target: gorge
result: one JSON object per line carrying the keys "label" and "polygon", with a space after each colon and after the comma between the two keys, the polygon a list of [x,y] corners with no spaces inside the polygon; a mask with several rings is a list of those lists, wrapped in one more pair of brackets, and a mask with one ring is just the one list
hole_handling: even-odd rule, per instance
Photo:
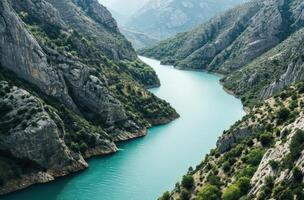
{"label": "gorge", "polygon": [[192,164],[193,168],[201,160],[202,156],[215,146],[216,140],[223,130],[228,128],[232,123],[241,118],[244,114],[241,102],[224,91],[219,83],[219,77],[203,72],[183,71],[177,70],[169,66],[161,66],[158,61],[142,57],[141,59],[154,68],[160,79],[162,86],[151,90],[157,96],[170,102],[181,116],[180,118],[167,125],[159,126],[150,129],[148,136],[129,142],[119,144],[119,152],[113,155],[89,160],[89,168],[81,173],[60,179],[51,183],[31,187],[23,191],[20,191],[3,197],[3,200],[39,200],[42,198],[45,200],[59,200],[68,199],[95,200],[99,199],[108,200],[118,200],[125,199],[140,200],[145,199],[149,200],[156,199],[166,190],[172,189],[176,183]]}

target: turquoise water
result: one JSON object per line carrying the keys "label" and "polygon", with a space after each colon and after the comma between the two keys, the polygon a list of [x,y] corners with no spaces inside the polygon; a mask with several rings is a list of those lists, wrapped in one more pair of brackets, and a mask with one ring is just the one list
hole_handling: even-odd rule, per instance
{"label": "turquoise water", "polygon": [[150,200],[157,199],[165,190],[171,190],[190,166],[195,167],[209,150],[214,147],[217,139],[223,131],[244,115],[241,102],[233,97],[224,92],[219,83],[219,78],[213,75],[203,72],[183,71],[177,70],[169,66],[161,66],[158,61],[146,58],[140,58],[144,61],[152,66],[158,74],[162,84],[160,88],[150,90],[156,95],[168,101],[177,110],[181,117],[173,122],[167,125],[155,127],[149,130],[149,134],[145,137],[128,142],[119,145],[120,151],[116,154],[104,157],[100,157],[89,160],[89,169],[68,177],[61,178],[51,183],[33,186],[25,190],[0,198],[6,200]]}

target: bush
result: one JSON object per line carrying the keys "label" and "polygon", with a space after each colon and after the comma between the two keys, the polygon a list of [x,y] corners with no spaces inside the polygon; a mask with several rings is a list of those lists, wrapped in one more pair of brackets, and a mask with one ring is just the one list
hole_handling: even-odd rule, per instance
{"label": "bush", "polygon": [[279,163],[277,161],[271,160],[270,159],[269,164],[273,170],[277,170],[279,167]]}
{"label": "bush", "polygon": [[223,191],[222,198],[222,200],[237,200],[241,197],[241,193],[240,189],[237,185],[233,184],[231,185]]}
{"label": "bush", "polygon": [[170,199],[170,195],[169,191],[167,191],[162,195],[163,196],[158,199],[159,200],[169,200]]}
{"label": "bush", "polygon": [[290,151],[291,155],[294,160],[298,159],[301,154],[302,150],[303,150],[304,138],[304,131],[303,131],[299,129],[295,134],[292,139],[292,140],[290,144]]}
{"label": "bush", "polygon": [[223,171],[226,172],[226,173],[230,171],[231,167],[230,163],[227,161],[225,161],[222,166]]}
{"label": "bush", "polygon": [[277,200],[293,200],[293,198],[294,200],[293,195],[290,189],[288,188],[284,190],[279,197],[279,199]]}
{"label": "bush", "polygon": [[293,177],[293,179],[296,181],[294,182],[301,183],[303,179],[303,174],[301,170],[297,167],[294,167],[292,171]]}
{"label": "bush", "polygon": [[215,175],[212,173],[210,173],[207,178],[208,183],[212,184],[210,185],[214,185],[218,187],[219,187],[223,184],[222,183],[219,177]]}
{"label": "bush", "polygon": [[242,195],[246,194],[250,189],[251,188],[250,179],[246,177],[241,177],[237,182],[237,184],[239,188]]}
{"label": "bush", "polygon": [[182,180],[181,185],[185,188],[189,190],[193,187],[194,181],[192,176],[190,175],[184,175]]}
{"label": "bush", "polygon": [[242,159],[245,163],[250,165],[253,166],[258,166],[262,158],[263,158],[264,152],[262,149],[254,149],[250,151],[248,155],[247,155],[243,158]]}
{"label": "bush", "polygon": [[257,169],[256,167],[249,166],[245,166],[247,167],[239,171],[238,175],[237,173],[237,178],[246,177],[251,178],[253,176]]}
{"label": "bush", "polygon": [[183,200],[189,200],[191,196],[190,192],[188,190],[182,189],[180,196],[180,199]]}
{"label": "bush", "polygon": [[277,114],[278,122],[281,123],[285,122],[289,117],[290,113],[290,112],[287,108],[283,108],[279,110]]}
{"label": "bush", "polygon": [[81,142],[80,146],[79,144],[79,149],[81,152],[85,152],[88,148],[87,144],[83,142]]}
{"label": "bush", "polygon": [[273,137],[271,133],[264,133],[260,135],[259,139],[261,143],[264,147],[269,146],[273,141]]}
{"label": "bush", "polygon": [[220,189],[216,186],[208,184],[208,185],[205,186],[199,191],[197,200],[216,200],[220,199],[221,195],[221,193]]}

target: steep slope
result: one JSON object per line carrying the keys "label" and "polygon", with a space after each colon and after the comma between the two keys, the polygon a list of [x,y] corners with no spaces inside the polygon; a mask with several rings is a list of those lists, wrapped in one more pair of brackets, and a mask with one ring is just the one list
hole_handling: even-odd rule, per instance
{"label": "steep slope", "polygon": [[286,40],[281,43],[280,44],[238,71],[223,79],[222,82],[225,88],[232,91],[237,95],[241,97],[244,103],[247,105],[253,104],[253,103],[262,99],[267,99],[280,91],[285,87],[304,79],[304,53],[303,49],[304,41],[304,29],[302,28]]}
{"label": "steep slope", "polygon": [[177,33],[185,31],[203,22],[208,20],[215,15],[219,13],[240,3],[245,2],[244,0],[216,0],[218,1],[210,0],[187,0],[189,1],[181,0],[150,0],[146,5],[131,17],[126,25],[129,29],[145,33],[159,39],[164,39]]}
{"label": "steep slope", "polygon": [[275,199],[279,200],[294,199],[303,199],[304,195],[303,180],[304,171],[303,167],[304,121],[304,82],[301,82],[288,88],[278,95],[267,100],[254,108],[241,120],[233,125],[229,130],[224,132],[222,137],[217,141],[217,148],[213,149],[195,169],[190,168],[188,174],[184,176],[181,183],[177,183],[175,188],[171,193],[166,192],[159,200],[178,199],[184,200],[191,199],[201,200],[214,199],[221,199],[225,200],[238,199]]}
{"label": "steep slope", "polygon": [[153,47],[142,51],[142,55],[150,56],[161,59],[163,63],[167,63],[174,64],[176,67],[184,69],[203,69],[228,74],[244,66],[274,47],[293,33],[303,26],[304,21],[303,14],[303,1],[297,0],[288,1],[286,0],[281,1],[277,0],[268,1],[264,0],[254,0],[230,10],[223,14],[214,18],[191,31],[177,35],[177,36],[164,41]]}
{"label": "steep slope", "polygon": [[0,173],[0,194],[10,192],[36,183],[49,181],[61,176],[86,168],[87,164],[83,159],[91,156],[112,153],[117,150],[114,142],[135,138],[145,135],[148,127],[155,125],[169,122],[178,117],[176,111],[166,102],[157,98],[144,88],[159,85],[159,81],[154,71],[136,58],[136,54],[128,41],[120,34],[115,21],[107,10],[94,0],[81,0],[69,1],[43,0],[33,1],[5,0],[0,2],[0,74],[1,86],[0,105],[1,109],[0,134],[0,171],[9,173]]}

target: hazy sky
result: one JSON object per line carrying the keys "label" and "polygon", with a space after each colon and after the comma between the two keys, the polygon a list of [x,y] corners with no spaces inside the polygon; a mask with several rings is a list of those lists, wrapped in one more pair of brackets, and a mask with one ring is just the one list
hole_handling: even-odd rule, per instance
{"label": "hazy sky", "polygon": [[119,14],[127,17],[131,15],[138,9],[144,5],[148,0],[99,0],[100,4],[101,3],[110,9],[118,13]]}

